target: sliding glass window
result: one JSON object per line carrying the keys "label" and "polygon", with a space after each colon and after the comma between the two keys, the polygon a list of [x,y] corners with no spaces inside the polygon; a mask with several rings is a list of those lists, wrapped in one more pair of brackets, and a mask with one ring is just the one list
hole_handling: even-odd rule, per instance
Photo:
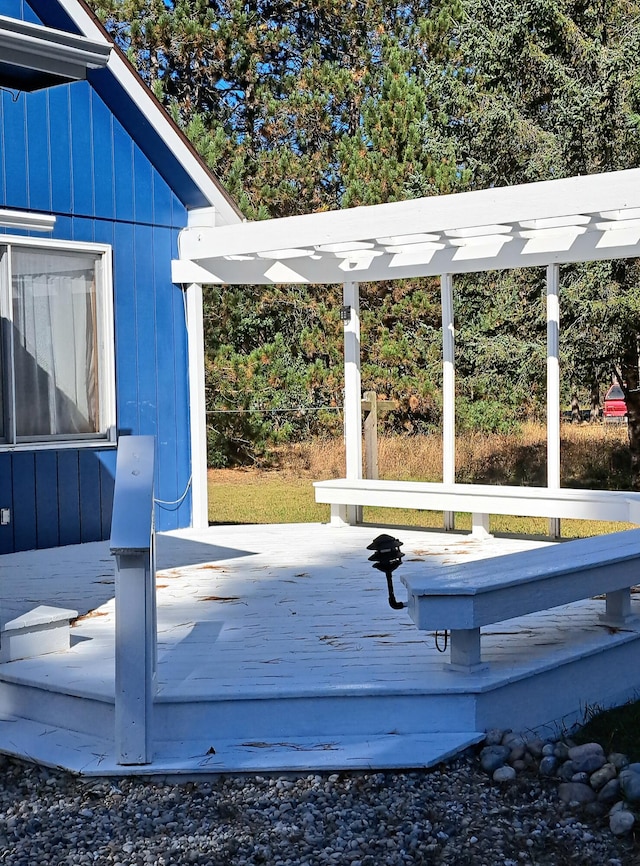
{"label": "sliding glass window", "polygon": [[72,250],[54,246],[7,243],[1,247],[0,290],[2,294],[3,339],[0,360],[2,388],[0,392],[0,434],[6,444],[101,438],[106,438],[115,422],[113,392],[113,332],[108,250],[85,248]]}

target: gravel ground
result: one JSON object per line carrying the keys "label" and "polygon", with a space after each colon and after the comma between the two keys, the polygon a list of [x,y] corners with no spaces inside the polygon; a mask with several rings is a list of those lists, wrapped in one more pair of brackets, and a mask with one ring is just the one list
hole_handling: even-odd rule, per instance
{"label": "gravel ground", "polygon": [[302,778],[233,777],[177,784],[161,784],[132,779],[86,780],[0,757],[0,863],[30,866],[34,864],[121,864],[125,866],[196,864],[210,866],[334,864],[352,866],[455,864],[459,866],[498,866],[588,864],[592,866],[632,866],[640,863],[640,845],[632,837],[614,838],[604,819],[591,818],[558,800],[556,783],[522,772],[513,782],[497,785],[480,769],[477,755],[469,753],[431,772],[313,775]]}

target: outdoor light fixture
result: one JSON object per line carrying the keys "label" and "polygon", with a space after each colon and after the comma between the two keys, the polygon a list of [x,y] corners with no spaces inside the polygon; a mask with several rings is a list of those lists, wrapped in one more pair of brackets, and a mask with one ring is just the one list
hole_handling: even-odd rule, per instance
{"label": "outdoor light fixture", "polygon": [[56,217],[52,215],[25,211],[10,210],[0,208],[0,228],[6,228],[30,230],[35,231],[52,231],[56,221]]}
{"label": "outdoor light fixture", "polygon": [[400,548],[403,543],[387,534],[380,534],[373,541],[366,549],[375,551],[368,559],[373,562],[373,567],[385,573],[388,590],[388,599],[390,607],[395,610],[403,609],[406,605],[396,600],[392,580],[392,574],[402,563],[403,554]]}
{"label": "outdoor light fixture", "polygon": [[340,313],[340,320],[344,322],[350,322],[351,316],[351,308],[349,305],[341,306]]}

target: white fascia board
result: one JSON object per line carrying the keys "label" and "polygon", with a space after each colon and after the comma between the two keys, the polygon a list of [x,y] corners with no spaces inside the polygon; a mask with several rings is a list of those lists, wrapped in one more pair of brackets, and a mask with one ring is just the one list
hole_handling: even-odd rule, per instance
{"label": "white fascia board", "polygon": [[301,248],[415,233],[438,233],[475,228],[488,224],[518,224],[524,221],[562,217],[625,209],[640,206],[640,168],[623,171],[590,175],[376,205],[254,222],[224,228],[188,230],[183,233],[182,256],[195,259],[232,255],[252,254],[280,248],[285,237],[288,246]]}
{"label": "white fascia board", "polygon": [[28,211],[20,211],[0,208],[0,228],[7,228],[49,232],[53,230],[56,220],[56,216],[54,215]]}
{"label": "white fascia board", "polygon": [[111,45],[102,34],[93,39],[0,15],[0,58],[3,63],[77,79],[85,78],[87,68],[99,68],[105,66],[111,50]]}
{"label": "white fascia board", "polygon": [[[126,90],[145,118],[172,150],[178,160],[216,211],[216,216],[220,226],[231,226],[242,223],[243,218],[220,188],[212,176],[194,154],[178,132],[166,112],[146,86],[114,48],[109,58],[108,69]],[[56,0],[82,33],[89,38],[104,38],[103,32],[86,8],[75,0]]]}

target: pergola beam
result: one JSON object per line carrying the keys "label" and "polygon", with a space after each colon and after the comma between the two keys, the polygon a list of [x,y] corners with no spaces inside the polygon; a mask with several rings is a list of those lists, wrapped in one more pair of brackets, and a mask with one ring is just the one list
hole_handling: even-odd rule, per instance
{"label": "pergola beam", "polygon": [[190,259],[214,258],[235,255],[248,255],[281,249],[285,238],[288,248],[314,249],[321,246],[388,238],[419,232],[428,233],[458,232],[485,226],[519,226],[526,222],[570,217],[599,216],[606,212],[640,207],[640,168],[623,171],[483,190],[269,220],[183,233],[183,256]]}

